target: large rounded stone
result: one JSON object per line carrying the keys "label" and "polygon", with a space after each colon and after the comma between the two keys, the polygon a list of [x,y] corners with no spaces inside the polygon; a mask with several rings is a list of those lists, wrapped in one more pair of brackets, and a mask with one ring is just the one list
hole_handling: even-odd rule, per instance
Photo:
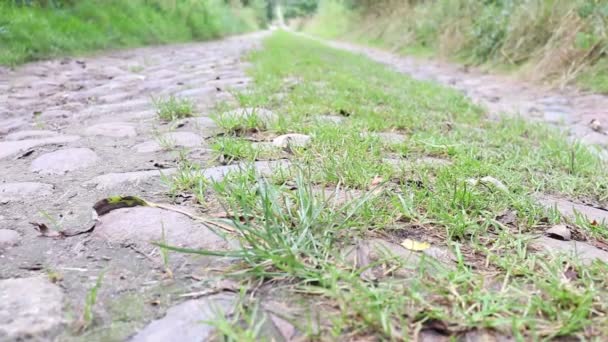
{"label": "large rounded stone", "polygon": [[18,182],[16,183],[8,183],[0,184],[0,204],[4,204],[15,201],[22,201],[41,198],[50,195],[53,190],[53,185],[43,183],[31,182]]}
{"label": "large rounded stone", "polygon": [[48,175],[60,175],[72,171],[86,168],[95,164],[98,159],[97,155],[91,150],[87,148],[73,148],[69,149],[64,149],[42,155],[35,159],[32,163],[30,169],[33,172]]}
{"label": "large rounded stone", "polygon": [[13,118],[0,121],[0,134],[6,134],[10,132],[18,129],[26,125],[27,123],[23,118],[17,117],[18,118]]}
{"label": "large rounded stone", "polygon": [[223,180],[229,173],[249,170],[252,167],[256,174],[263,177],[270,176],[275,172],[279,172],[281,171],[288,172],[288,168],[290,164],[288,160],[278,160],[276,161],[259,161],[252,163],[244,163],[220,166],[208,168],[203,171],[204,177],[210,181],[218,182]]}
{"label": "large rounded stone", "polygon": [[404,135],[396,133],[388,132],[382,132],[378,133],[374,133],[373,136],[375,136],[379,138],[383,143],[388,144],[400,144],[405,142],[406,141],[406,137]]}
{"label": "large rounded stone", "polygon": [[59,135],[57,132],[45,130],[25,130],[23,131],[19,131],[11,133],[6,136],[5,140],[10,141],[16,141],[28,139],[36,139],[52,137]]}
{"label": "large rounded stone", "polygon": [[576,219],[577,215],[581,215],[591,221],[595,221],[599,223],[608,223],[608,211],[590,206],[569,201],[565,199],[549,196],[540,196],[538,199],[540,204],[550,209],[556,208],[563,216],[568,217],[572,219]]}
{"label": "large rounded stone", "polygon": [[173,174],[178,170],[174,168],[169,169],[155,170],[138,171],[122,173],[111,173],[98,176],[83,184],[85,186],[94,186],[99,190],[115,188],[129,184],[136,184],[154,178]]}
{"label": "large rounded stone", "polygon": [[40,146],[54,144],[60,144],[72,142],[81,138],[78,136],[55,136],[42,139],[29,139],[16,141],[12,141],[0,142],[0,159],[22,152],[24,152],[29,149]]}
{"label": "large rounded stone", "polygon": [[149,207],[135,207],[115,210],[101,217],[95,229],[93,234],[111,242],[123,244],[142,242],[146,243],[153,242],[159,242],[163,240],[163,229],[164,231],[164,242],[170,245],[204,249],[221,250],[229,249],[229,243],[202,224],[197,222],[182,214],[172,211]]}
{"label": "large rounded stone", "polygon": [[546,254],[555,256],[556,255],[562,254],[579,259],[583,264],[588,265],[598,260],[608,264],[608,252],[605,251],[584,242],[576,241],[564,241],[544,236],[530,242],[529,247],[536,249]]}
{"label": "large rounded stone", "polygon": [[282,148],[292,147],[301,148],[305,147],[309,145],[311,141],[311,137],[307,135],[295,133],[287,134],[276,137],[273,141],[273,145],[277,147]]}
{"label": "large rounded stone", "polygon": [[21,238],[19,234],[16,231],[8,229],[0,229],[0,249],[1,249],[17,245],[19,242]]}
{"label": "large rounded stone", "polygon": [[85,132],[88,135],[94,135],[118,138],[133,137],[137,135],[136,131],[132,124],[127,123],[123,122],[112,122],[108,123],[103,123],[91,126],[86,129]]}
{"label": "large rounded stone", "polygon": [[199,117],[186,118],[178,122],[178,125],[187,125],[195,129],[200,133],[207,137],[215,134],[219,127],[215,121],[208,117],[203,116]]}
{"label": "large rounded stone", "polygon": [[202,145],[203,140],[200,136],[194,133],[190,132],[172,132],[163,134],[157,141],[150,141],[139,144],[134,147],[137,152],[142,153],[147,153],[159,151],[165,147],[194,147]]}
{"label": "large rounded stone", "polygon": [[321,123],[338,124],[342,124],[345,120],[345,118],[341,116],[333,115],[321,115],[323,116],[319,116],[315,117],[316,120]]}
{"label": "large rounded stone", "polygon": [[277,118],[276,114],[269,110],[261,108],[256,108],[249,107],[245,108],[240,108],[230,111],[226,112],[221,115],[221,118],[225,120],[248,120],[253,117],[257,118],[262,124],[267,125],[276,120]]}
{"label": "large rounded stone", "polygon": [[236,303],[236,296],[232,294],[220,294],[199,299],[186,301],[169,309],[164,317],[152,322],[130,340],[132,342],[195,341],[206,341],[215,333],[215,329],[210,323],[204,323],[216,319],[225,317],[231,314]]}
{"label": "large rounded stone", "polygon": [[21,341],[25,340],[44,341],[51,340],[57,335],[64,324],[64,316],[62,312],[63,300],[63,294],[60,288],[42,277],[0,280],[0,341]]}

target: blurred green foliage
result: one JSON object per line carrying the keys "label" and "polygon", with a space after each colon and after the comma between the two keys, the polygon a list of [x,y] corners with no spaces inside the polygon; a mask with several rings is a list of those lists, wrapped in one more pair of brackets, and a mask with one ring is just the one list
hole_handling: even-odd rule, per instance
{"label": "blurred green foliage", "polygon": [[8,0],[0,3],[0,64],[12,65],[38,59],[107,48],[125,47],[195,40],[205,40],[256,29],[266,24],[266,1],[252,0],[248,6],[232,1],[227,3],[223,0],[46,0]]}

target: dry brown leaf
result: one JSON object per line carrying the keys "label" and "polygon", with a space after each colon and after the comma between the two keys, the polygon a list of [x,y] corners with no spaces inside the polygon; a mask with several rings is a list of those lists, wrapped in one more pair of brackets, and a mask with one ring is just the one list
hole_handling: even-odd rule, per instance
{"label": "dry brown leaf", "polygon": [[375,176],[372,180],[370,184],[370,187],[375,187],[384,182],[384,180],[383,178],[379,176]]}
{"label": "dry brown leaf", "polygon": [[53,230],[49,229],[47,225],[43,223],[30,222],[30,224],[34,226],[36,230],[40,233],[41,236],[46,237],[54,237],[52,238],[59,237],[64,237],[64,235],[60,232]]}

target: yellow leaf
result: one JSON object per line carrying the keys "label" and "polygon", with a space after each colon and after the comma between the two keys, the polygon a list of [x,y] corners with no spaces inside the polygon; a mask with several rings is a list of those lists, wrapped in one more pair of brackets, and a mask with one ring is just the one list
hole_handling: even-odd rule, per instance
{"label": "yellow leaf", "polygon": [[406,239],[400,244],[404,247],[409,250],[416,251],[422,251],[427,249],[431,247],[431,245],[427,242],[422,242],[409,239]]}

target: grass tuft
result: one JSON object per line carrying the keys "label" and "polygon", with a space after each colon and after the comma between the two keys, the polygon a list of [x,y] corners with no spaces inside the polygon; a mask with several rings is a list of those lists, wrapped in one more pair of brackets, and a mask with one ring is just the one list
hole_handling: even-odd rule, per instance
{"label": "grass tuft", "polygon": [[174,96],[171,96],[165,99],[160,98],[158,99],[154,99],[153,102],[154,106],[156,107],[157,115],[161,120],[168,121],[172,121],[183,118],[190,117],[194,116],[195,112],[195,107],[193,103],[189,99],[183,98],[178,98]]}

